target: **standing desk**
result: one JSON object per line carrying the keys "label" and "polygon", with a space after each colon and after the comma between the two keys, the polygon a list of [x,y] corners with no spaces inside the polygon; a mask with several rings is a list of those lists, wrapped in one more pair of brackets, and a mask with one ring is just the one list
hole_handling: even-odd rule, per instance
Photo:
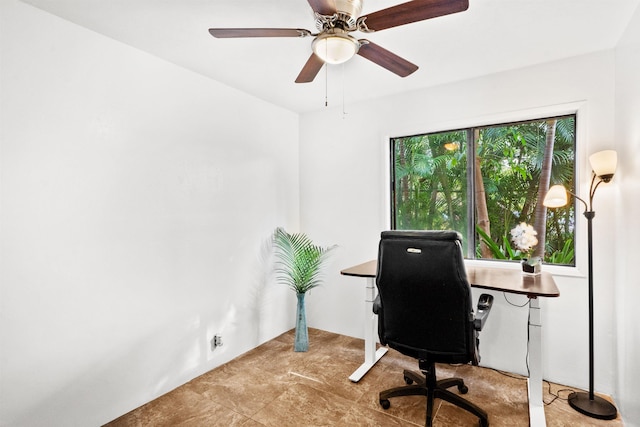
{"label": "standing desk", "polygon": [[[526,295],[529,299],[529,367],[528,392],[530,425],[535,427],[546,426],[542,396],[543,390],[541,334],[542,326],[540,309],[538,297],[558,297],[560,293],[551,274],[543,271],[540,275],[530,275],[524,274],[519,270],[470,266],[466,266],[468,281],[472,287],[504,292]],[[388,350],[385,346],[376,350],[376,335],[377,319],[373,312],[373,302],[376,296],[375,279],[377,271],[377,259],[342,270],[341,274],[347,276],[362,277],[366,279],[365,300],[365,362],[348,378],[354,382],[358,382]]]}

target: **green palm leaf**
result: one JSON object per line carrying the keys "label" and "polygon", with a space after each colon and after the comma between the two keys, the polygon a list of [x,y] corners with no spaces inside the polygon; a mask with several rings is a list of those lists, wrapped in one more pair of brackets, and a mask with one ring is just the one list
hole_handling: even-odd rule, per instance
{"label": "green palm leaf", "polygon": [[276,266],[276,274],[279,281],[289,287],[297,293],[302,294],[321,284],[322,280],[322,267],[331,251],[336,246],[326,247],[314,245],[310,238],[303,233],[289,234],[282,228],[278,228],[274,231],[273,238],[273,242],[277,259]]}

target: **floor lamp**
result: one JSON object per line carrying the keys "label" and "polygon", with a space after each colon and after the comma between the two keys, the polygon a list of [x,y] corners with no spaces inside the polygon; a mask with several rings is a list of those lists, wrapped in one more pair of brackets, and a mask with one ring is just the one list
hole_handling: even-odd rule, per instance
{"label": "floor lamp", "polygon": [[574,409],[590,417],[607,420],[617,418],[617,409],[612,403],[594,394],[594,330],[593,295],[593,266],[592,243],[592,221],[595,215],[593,208],[593,198],[597,188],[603,182],[607,183],[613,178],[617,164],[617,153],[613,150],[606,150],[592,154],[589,159],[593,171],[590,187],[588,204],[578,196],[568,191],[561,185],[554,185],[548,191],[543,203],[546,207],[555,208],[567,205],[567,194],[571,194],[585,205],[585,210],[583,214],[587,219],[588,227],[588,278],[589,300],[589,392],[574,392],[569,395],[568,402]]}

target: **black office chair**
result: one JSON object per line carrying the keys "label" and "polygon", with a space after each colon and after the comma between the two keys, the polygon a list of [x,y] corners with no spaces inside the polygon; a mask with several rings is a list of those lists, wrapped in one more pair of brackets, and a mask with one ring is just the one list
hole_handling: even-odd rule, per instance
{"label": "black office chair", "polygon": [[407,385],[380,392],[379,401],[384,410],[390,407],[390,397],[421,395],[427,396],[426,426],[432,426],[434,399],[443,399],[479,417],[481,427],[487,427],[489,423],[487,413],[479,407],[446,389],[455,386],[462,395],[469,390],[460,377],[437,380],[435,363],[470,364],[477,365],[479,360],[477,335],[484,325],[494,298],[487,294],[481,295],[475,316],[472,305],[470,285],[467,280],[461,247],[462,236],[456,231],[386,231],[381,234],[379,248],[377,278],[378,296],[374,304],[374,310],[379,316],[379,335],[381,343],[418,360],[421,373],[404,370],[404,378]]}

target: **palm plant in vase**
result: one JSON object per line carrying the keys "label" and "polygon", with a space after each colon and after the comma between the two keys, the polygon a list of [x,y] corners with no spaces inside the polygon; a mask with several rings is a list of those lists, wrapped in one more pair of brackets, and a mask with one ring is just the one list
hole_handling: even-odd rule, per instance
{"label": "palm plant in vase", "polygon": [[334,246],[326,247],[315,245],[309,237],[302,233],[291,234],[279,227],[273,232],[273,242],[276,258],[276,275],[279,282],[285,284],[295,292],[297,297],[297,307],[294,352],[304,352],[308,350],[308,331],[306,322],[305,301],[306,292],[322,284],[322,268]]}

